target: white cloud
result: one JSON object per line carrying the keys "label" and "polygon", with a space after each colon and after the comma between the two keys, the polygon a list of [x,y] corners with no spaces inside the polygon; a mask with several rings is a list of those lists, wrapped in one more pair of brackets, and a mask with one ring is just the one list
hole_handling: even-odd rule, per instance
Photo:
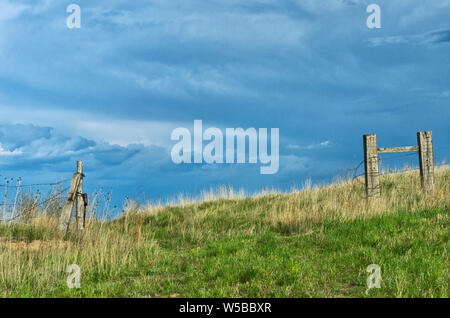
{"label": "white cloud", "polygon": [[285,147],[287,147],[287,149],[298,150],[308,150],[320,148],[324,148],[329,146],[330,145],[330,141],[327,140],[319,143],[314,143],[306,146],[302,146],[295,144],[289,144]]}
{"label": "white cloud", "polygon": [[2,2],[0,2],[0,22],[4,22],[16,19],[17,18],[26,10],[27,10],[30,6],[18,3],[13,3],[9,1],[5,0],[2,0]]}
{"label": "white cloud", "polygon": [[394,36],[378,37],[370,38],[366,41],[372,46],[375,47],[385,45],[406,44],[421,45],[433,43],[450,42],[450,29],[441,29],[419,34],[409,35],[400,35]]}
{"label": "white cloud", "polygon": [[0,142],[0,156],[14,156],[21,155],[22,153],[22,151],[18,149],[14,149],[13,151],[5,150],[2,146]]}
{"label": "white cloud", "polygon": [[[170,136],[173,129],[184,124],[179,122],[171,122],[144,120],[129,120],[105,116],[99,116],[86,110],[79,111],[60,109],[48,109],[42,108],[37,111],[33,108],[25,107],[0,105],[0,118],[9,118],[8,123],[15,124],[27,124],[32,123],[38,126],[45,127],[52,127],[55,131],[67,135],[69,131],[72,136],[82,136],[91,139],[112,144],[116,144],[125,147],[131,144],[142,144],[146,146],[154,145],[167,148],[171,145]],[[70,118],[70,120],[60,120],[63,118]]]}
{"label": "white cloud", "polygon": [[306,171],[307,169],[307,165],[309,162],[309,158],[307,157],[303,157],[292,155],[286,155],[284,156],[280,156],[280,174],[298,173],[299,174]]}
{"label": "white cloud", "polygon": [[301,147],[299,145],[289,144],[287,146],[288,149],[301,149]]}

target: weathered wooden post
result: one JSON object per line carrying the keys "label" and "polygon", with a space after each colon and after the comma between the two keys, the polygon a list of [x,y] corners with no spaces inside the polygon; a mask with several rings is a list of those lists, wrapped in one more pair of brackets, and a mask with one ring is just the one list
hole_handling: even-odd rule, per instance
{"label": "weathered wooden post", "polygon": [[378,167],[377,137],[376,134],[368,134],[363,136],[364,155],[365,173],[366,194],[366,198],[379,197],[380,195],[379,174]]}
{"label": "weathered wooden post", "polygon": [[432,132],[430,131],[417,132],[417,136],[419,151],[419,161],[421,180],[422,187],[425,192],[429,192],[433,191],[434,187],[434,160],[433,155]]}
{"label": "weathered wooden post", "polygon": [[69,227],[73,209],[75,198],[76,200],[77,196],[79,185],[83,177],[83,173],[79,173],[79,166],[82,170],[82,165],[79,165],[77,161],[77,172],[73,174],[69,191],[68,197],[68,201],[63,208],[60,218],[59,230],[64,234],[66,233]]}
{"label": "weathered wooden post", "polygon": [[77,161],[77,174],[80,174],[81,176],[76,193],[76,214],[77,230],[81,232],[84,228],[84,212],[85,206],[84,208],[83,187],[83,176],[84,178],[83,170],[83,166],[82,161]]}

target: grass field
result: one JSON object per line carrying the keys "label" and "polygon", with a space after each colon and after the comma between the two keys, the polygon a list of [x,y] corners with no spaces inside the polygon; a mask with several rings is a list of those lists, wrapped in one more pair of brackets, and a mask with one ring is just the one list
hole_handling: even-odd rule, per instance
{"label": "grass field", "polygon": [[[448,255],[450,227],[450,169],[445,165],[435,172],[436,190],[431,194],[422,194],[418,171],[381,175],[382,197],[366,203],[363,179],[338,182],[332,185],[284,194],[268,193],[247,198],[233,195],[231,191],[210,197],[201,202],[182,202],[168,206],[138,206],[129,204],[125,215],[111,222],[90,219],[84,235],[77,235],[73,230],[62,239],[56,231],[57,220],[51,217],[37,218],[27,224],[11,224],[0,226],[0,296],[5,297],[449,297],[449,264]],[[66,284],[66,266],[77,263],[81,269],[81,289],[69,289]],[[366,281],[369,274],[365,270],[372,263],[381,267],[381,288],[367,290]]]}

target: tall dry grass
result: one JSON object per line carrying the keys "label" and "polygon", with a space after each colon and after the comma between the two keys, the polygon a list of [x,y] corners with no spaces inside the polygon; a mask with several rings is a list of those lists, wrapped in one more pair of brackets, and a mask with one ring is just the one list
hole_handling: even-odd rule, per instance
{"label": "tall dry grass", "polygon": [[[55,198],[55,202],[48,202],[44,205],[35,203],[45,201],[38,194],[24,193],[19,201],[17,217],[11,222],[0,224],[0,297],[36,297],[36,295],[61,295],[61,291],[68,292],[65,280],[68,275],[65,270],[69,264],[77,264],[82,270],[82,274],[89,280],[111,280],[118,279],[121,272],[125,269],[131,272],[136,269],[140,262],[151,261],[158,251],[156,241],[144,237],[142,233],[142,221],[137,218],[133,218],[133,223],[114,224],[108,221],[111,216],[106,208],[98,211],[99,201],[105,207],[104,201],[108,202],[110,198],[108,193],[94,193],[87,211],[86,228],[82,233],[77,233],[75,221],[72,220],[68,233],[63,236],[58,230],[60,211],[66,199]],[[133,214],[130,208],[127,214],[127,218]]]}
{"label": "tall dry grass", "polygon": [[[40,295],[51,296],[63,296],[70,293],[65,284],[67,266],[74,263],[80,266],[85,279],[92,281],[112,282],[123,277],[124,273],[129,273],[130,277],[138,275],[143,265],[150,268],[162,252],[159,244],[175,238],[200,243],[225,236],[248,235],[269,229],[284,233],[307,233],[314,224],[331,220],[347,220],[359,218],[368,218],[385,213],[414,212],[431,208],[449,209],[450,199],[450,168],[442,165],[435,170],[435,191],[429,195],[422,192],[418,171],[406,171],[381,175],[381,197],[367,202],[365,198],[364,180],[360,178],[353,180],[339,180],[335,184],[319,187],[307,186],[305,190],[284,194],[273,191],[261,193],[251,197],[245,197],[242,192],[235,192],[229,188],[223,188],[217,192],[208,192],[196,200],[182,198],[176,203],[165,205],[139,205],[131,200],[126,202],[124,215],[113,221],[98,220],[91,213],[84,233],[78,234],[73,229],[63,238],[57,231],[57,216],[50,214],[43,214],[36,211],[34,215],[42,215],[28,220],[27,224],[15,223],[0,226],[0,297],[24,297]],[[108,296],[108,286],[104,283],[101,290],[92,290],[91,295]],[[161,238],[161,242],[154,238],[158,234]],[[84,295],[90,293],[83,289]],[[164,234],[158,233],[163,228]]]}
{"label": "tall dry grass", "polygon": [[[353,179],[341,179],[330,185],[318,186],[306,184],[303,190],[295,190],[290,193],[278,193],[274,190],[267,191],[250,197],[245,197],[241,191],[235,192],[230,188],[223,187],[215,193],[211,191],[201,197],[193,199],[179,198],[173,203],[165,206],[155,205],[134,206],[134,211],[150,218],[149,222],[156,222],[157,218],[151,216],[164,215],[168,220],[168,230],[173,230],[174,234],[181,233],[203,239],[218,233],[213,230],[220,230],[221,226],[214,226],[214,220],[227,219],[223,226],[230,235],[239,231],[244,233],[251,234],[256,230],[271,228],[288,233],[300,231],[306,231],[313,225],[328,220],[348,220],[404,211],[411,212],[438,207],[448,209],[450,204],[450,171],[449,166],[443,165],[435,168],[435,192],[428,194],[424,193],[421,187],[419,170],[407,170],[380,174],[381,192],[381,197],[367,201],[365,197],[364,177]],[[173,213],[180,210],[180,213]],[[231,228],[226,227],[231,224]]]}
{"label": "tall dry grass", "polygon": [[82,275],[86,275],[85,280],[117,280],[124,269],[131,272],[137,269],[140,262],[150,262],[158,251],[156,241],[144,237],[142,233],[142,223],[135,218],[133,224],[123,224],[119,226],[115,226],[102,221],[90,220],[85,231],[81,234],[70,232],[66,237],[62,237],[57,231],[57,219],[49,217],[43,217],[36,220],[25,228],[17,224],[11,224],[2,229],[0,240],[0,297],[9,297],[14,296],[23,297],[52,294],[48,287],[54,289],[55,295],[61,295],[61,290],[66,292],[65,279],[68,275],[65,271],[68,265],[77,264],[82,270]]}

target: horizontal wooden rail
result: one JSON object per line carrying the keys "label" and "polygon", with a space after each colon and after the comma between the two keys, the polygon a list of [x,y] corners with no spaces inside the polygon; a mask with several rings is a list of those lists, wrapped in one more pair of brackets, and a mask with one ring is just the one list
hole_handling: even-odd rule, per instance
{"label": "horizontal wooden rail", "polygon": [[419,151],[419,147],[417,146],[410,146],[406,147],[402,147],[384,148],[377,148],[377,152],[380,153],[395,153],[408,152],[412,152]]}

